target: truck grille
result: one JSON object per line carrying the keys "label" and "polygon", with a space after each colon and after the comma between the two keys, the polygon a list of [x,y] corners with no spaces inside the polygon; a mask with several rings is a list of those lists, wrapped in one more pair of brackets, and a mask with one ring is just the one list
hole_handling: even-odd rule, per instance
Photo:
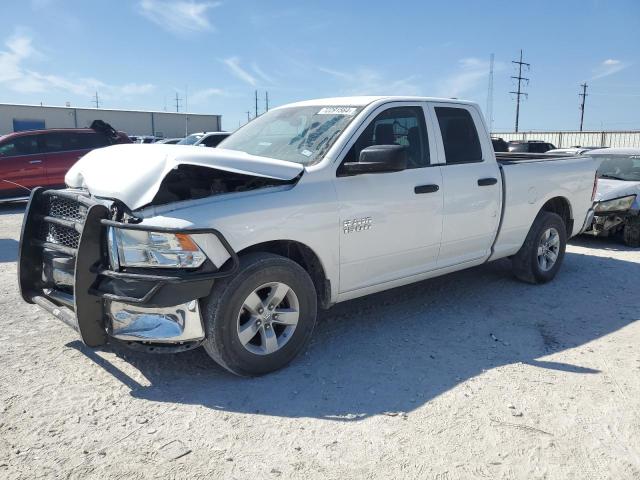
{"label": "truck grille", "polygon": [[[44,206],[44,215],[55,218],[72,222],[83,222],[86,214],[86,207],[71,199],[54,195],[47,196]],[[59,224],[43,222],[40,227],[40,232],[39,236],[41,240],[50,243],[57,244],[74,249],[78,248],[80,236],[80,232],[72,226],[66,226]]]}
{"label": "truck grille", "polygon": [[41,227],[40,237],[43,241],[64,246],[75,249],[78,249],[80,234],[75,229],[53,224],[42,224]]}
{"label": "truck grille", "polygon": [[85,214],[82,213],[80,207],[80,203],[79,203],[67,198],[58,197],[52,195],[47,198],[48,205],[46,206],[49,216],[72,220],[80,220],[84,219]]}

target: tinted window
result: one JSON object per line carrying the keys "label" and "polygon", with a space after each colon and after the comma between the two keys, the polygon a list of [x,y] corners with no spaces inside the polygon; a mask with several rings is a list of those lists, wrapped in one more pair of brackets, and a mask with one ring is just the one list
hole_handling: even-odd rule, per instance
{"label": "tinted window", "polygon": [[395,107],[387,110],[378,115],[367,127],[347,154],[343,162],[358,162],[361,150],[371,145],[402,145],[407,147],[408,159],[407,168],[421,168],[429,165],[429,149],[426,125],[423,111],[421,107]]}
{"label": "tinted window", "polygon": [[529,150],[527,150],[531,153],[543,153],[547,150],[546,145],[547,144],[541,143],[533,143],[529,144]]}
{"label": "tinted window", "polygon": [[528,152],[529,150],[529,145],[526,143],[514,143],[510,142],[508,148],[509,152],[524,153]]}
{"label": "tinted window", "polygon": [[97,133],[58,132],[52,133],[46,135],[46,148],[48,152],[56,152],[78,150],[87,150],[106,146],[110,144],[108,138],[104,135]]}
{"label": "tinted window", "polygon": [[35,154],[40,153],[41,149],[40,147],[42,135],[30,135],[15,138],[5,142],[0,145],[0,155],[5,156],[18,156]]}
{"label": "tinted window", "polygon": [[436,107],[435,109],[440,128],[442,135],[446,159],[447,164],[457,163],[482,162],[482,153],[479,138],[472,118],[470,114],[466,109],[447,107]]}
{"label": "tinted window", "polygon": [[208,147],[215,147],[227,136],[223,135],[212,135],[208,137],[201,141],[201,145],[202,143]]}
{"label": "tinted window", "polygon": [[508,152],[508,145],[503,139],[499,138],[492,138],[492,144],[495,152]]}

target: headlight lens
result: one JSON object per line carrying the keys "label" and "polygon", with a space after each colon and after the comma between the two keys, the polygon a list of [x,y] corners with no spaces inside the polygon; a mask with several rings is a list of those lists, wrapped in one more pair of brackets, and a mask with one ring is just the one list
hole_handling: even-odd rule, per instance
{"label": "headlight lens", "polygon": [[595,206],[595,212],[609,212],[624,211],[630,209],[635,199],[635,195],[627,196],[611,200],[600,202]]}
{"label": "headlight lens", "polygon": [[205,261],[206,256],[189,235],[180,233],[176,234],[118,228],[110,227],[108,236],[110,255],[112,266],[155,268],[197,268]]}

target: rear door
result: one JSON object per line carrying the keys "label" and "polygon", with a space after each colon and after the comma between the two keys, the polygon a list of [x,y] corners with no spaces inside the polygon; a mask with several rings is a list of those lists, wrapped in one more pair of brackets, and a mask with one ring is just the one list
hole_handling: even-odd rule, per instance
{"label": "rear door", "polygon": [[109,145],[111,141],[104,135],[97,132],[53,132],[46,134],[46,141],[47,159],[46,164],[48,184],[52,186],[60,186],[64,185],[64,176],[74,163],[91,150]]}
{"label": "rear door", "polygon": [[45,156],[42,152],[42,136],[38,134],[15,137],[0,143],[0,198],[28,197],[31,189],[38,186],[46,185],[45,164]]}
{"label": "rear door", "polygon": [[441,167],[431,165],[430,152],[434,150],[433,127],[425,118],[424,106],[420,103],[395,102],[378,108],[361,127],[347,146],[348,150],[341,163],[358,161],[361,150],[369,145],[406,145],[409,158],[408,168],[404,171],[373,174],[344,175],[338,166],[335,182],[340,216],[340,292],[344,293],[415,275],[435,268],[440,245],[442,214]]}
{"label": "rear door", "polygon": [[430,107],[438,125],[437,134],[438,146],[443,158],[442,171],[444,200],[442,242],[438,263],[440,268],[480,259],[488,256],[498,227],[501,205],[501,175],[489,139],[486,135],[480,137],[476,125],[483,125],[479,112],[471,106],[461,104],[433,103]]}

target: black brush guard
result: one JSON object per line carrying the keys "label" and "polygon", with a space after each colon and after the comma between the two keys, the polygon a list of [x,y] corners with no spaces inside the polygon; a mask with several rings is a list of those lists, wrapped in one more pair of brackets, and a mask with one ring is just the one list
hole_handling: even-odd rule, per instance
{"label": "black brush guard", "polygon": [[[231,275],[238,270],[239,258],[222,234],[214,229],[178,229],[151,227],[109,220],[110,213],[107,207],[95,201],[84,192],[75,190],[45,190],[37,187],[32,192],[23,221],[18,258],[18,277],[21,294],[26,302],[36,304],[78,332],[83,342],[92,348],[107,343],[105,324],[105,301],[113,301],[144,306],[157,307],[174,305],[208,295],[215,279]],[[138,269],[115,271],[109,268],[107,249],[106,232],[109,227],[170,233],[214,234],[230,255],[230,259],[224,268],[217,270],[210,263],[207,271],[176,271],[169,275]],[[69,264],[73,271],[65,274],[70,280],[65,284],[53,273],[52,263]],[[115,285],[137,286],[137,295],[119,293]],[[54,207],[56,201],[65,207]]]}

